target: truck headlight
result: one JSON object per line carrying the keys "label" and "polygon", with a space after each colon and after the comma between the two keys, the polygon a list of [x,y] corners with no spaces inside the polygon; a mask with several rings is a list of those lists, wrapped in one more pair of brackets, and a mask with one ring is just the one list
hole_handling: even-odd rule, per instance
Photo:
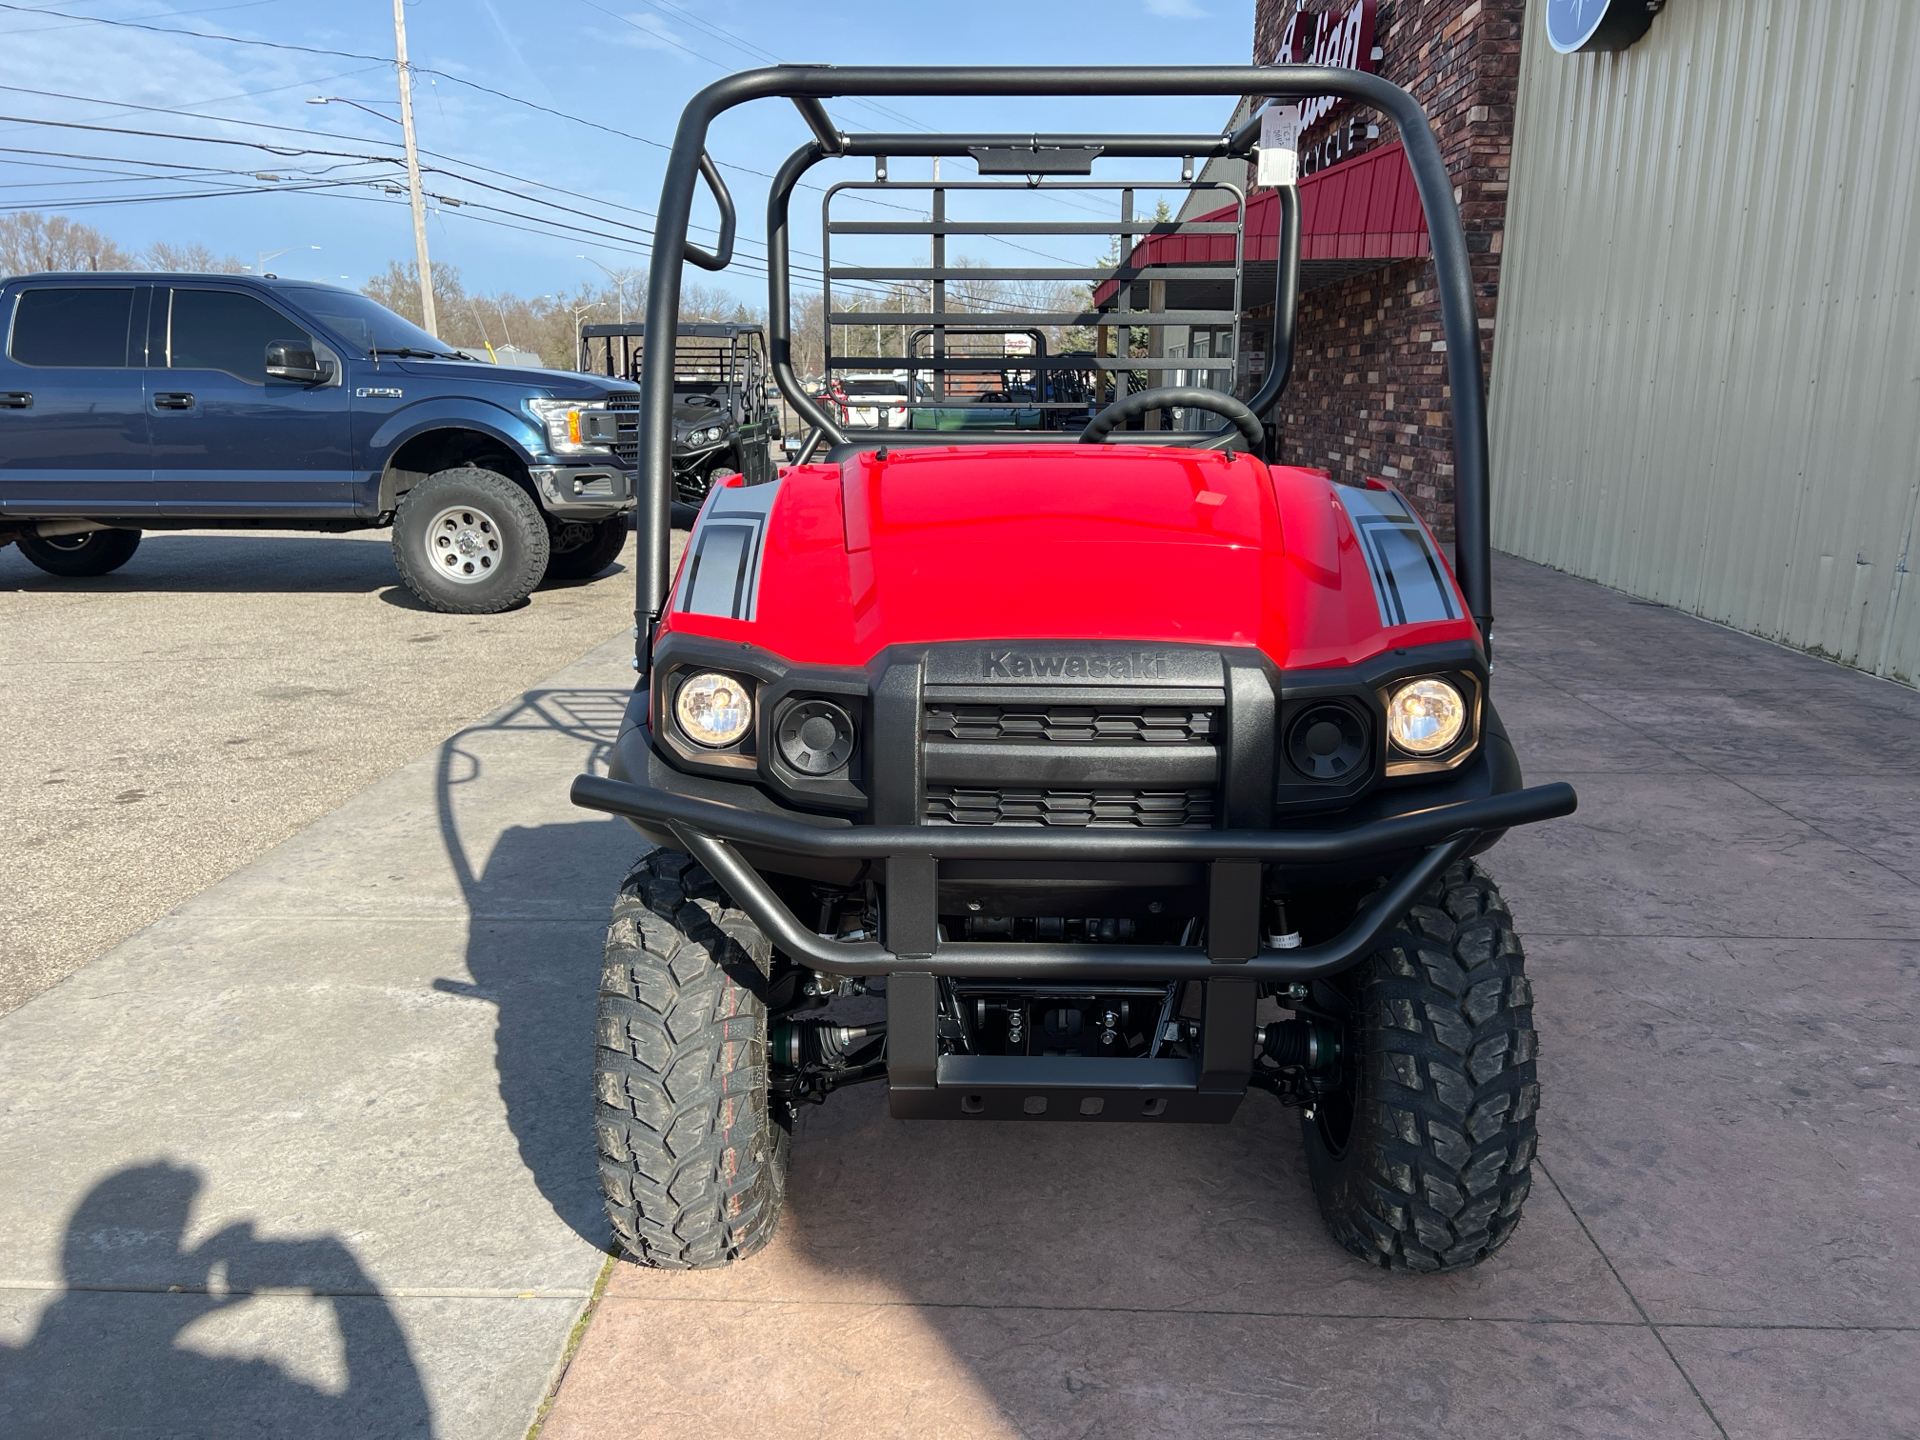
{"label": "truck headlight", "polygon": [[682,732],[701,746],[717,748],[733,744],[747,732],[752,720],[752,703],[745,683],[731,676],[708,672],[694,675],[681,684],[675,702],[675,714]]}
{"label": "truck headlight", "polygon": [[1446,680],[1429,677],[1411,681],[1394,690],[1386,706],[1388,734],[1394,746],[1407,754],[1425,757],[1439,754],[1457,743],[1466,723],[1467,705],[1459,690]]}
{"label": "truck headlight", "polygon": [[526,402],[528,408],[541,422],[545,429],[549,448],[555,454],[607,453],[604,445],[583,439],[581,417],[583,413],[603,412],[608,408],[603,402],[531,398]]}

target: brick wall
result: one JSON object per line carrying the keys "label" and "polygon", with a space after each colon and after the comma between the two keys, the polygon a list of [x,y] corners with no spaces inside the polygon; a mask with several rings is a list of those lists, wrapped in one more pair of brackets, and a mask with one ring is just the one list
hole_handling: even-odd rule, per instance
{"label": "brick wall", "polygon": [[[1301,298],[1296,356],[1288,389],[1278,406],[1285,460],[1350,474],[1380,475],[1405,491],[1444,539],[1453,534],[1452,468],[1441,316],[1429,262],[1407,260],[1308,291]],[[1483,356],[1490,363],[1510,163],[1524,0],[1379,0],[1374,43],[1384,51],[1378,73],[1410,90],[1428,111],[1456,190],[1473,265]],[[1292,10],[1339,8],[1337,0],[1256,0],[1254,61],[1269,62]],[[1351,117],[1352,109],[1329,116],[1302,136],[1303,154]],[[1271,314],[1270,307],[1251,312],[1242,332],[1262,351]],[[1397,138],[1384,116],[1365,115],[1381,124],[1379,139],[1356,141],[1352,154]]]}

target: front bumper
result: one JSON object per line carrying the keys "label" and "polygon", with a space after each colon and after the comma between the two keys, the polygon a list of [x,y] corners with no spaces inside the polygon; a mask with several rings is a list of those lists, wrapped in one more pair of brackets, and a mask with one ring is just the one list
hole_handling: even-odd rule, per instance
{"label": "front bumper", "polygon": [[[571,787],[574,804],[631,818],[649,833],[667,833],[697,859],[783,954],[828,975],[886,976],[889,1111],[895,1118],[1227,1123],[1236,1113],[1252,1074],[1259,984],[1307,981],[1344,971],[1369,954],[1445,869],[1494,831],[1572,813],[1577,801],[1570,785],[1554,783],[1322,832],[1084,830],[1070,835],[1033,829],[811,824],[620,780],[581,774]],[[950,942],[940,937],[936,909],[941,860],[1058,858],[1198,861],[1208,866],[1206,946]],[[1103,985],[1201,983],[1204,1029],[1195,1053],[1179,1058],[1148,1059],[951,1053],[943,1040],[943,977]],[[1339,935],[1312,946],[1275,950],[1261,944],[1262,867],[1319,867],[1357,858],[1411,856]],[[741,854],[739,847],[826,859],[853,857],[879,862],[886,886],[881,942],[835,940],[809,930]]]}
{"label": "front bumper", "polygon": [[634,505],[634,471],[606,460],[599,463],[535,466],[529,468],[529,474],[538,492],[544,510],[557,518],[587,520],[606,518],[631,510]]}
{"label": "front bumper", "polygon": [[[1085,980],[1232,978],[1285,984],[1339,973],[1370,952],[1435,878],[1488,834],[1573,813],[1578,799],[1569,784],[1552,783],[1335,830],[1308,831],[1083,829],[1066,832],[1024,827],[824,825],[739,808],[629,781],[581,774],[571,787],[574,804],[627,817],[671,834],[706,867],[784,954],[825,973],[865,977],[912,971],[937,976]],[[1066,860],[1119,862],[1182,861],[1208,865],[1208,947],[945,941],[939,938],[936,909],[939,863],[944,860]],[[1280,950],[1260,944],[1262,866],[1307,870],[1366,858],[1411,856],[1342,933],[1317,945]],[[826,859],[861,859],[880,865],[887,890],[881,941],[841,942],[808,930],[739,852],[740,847]]]}

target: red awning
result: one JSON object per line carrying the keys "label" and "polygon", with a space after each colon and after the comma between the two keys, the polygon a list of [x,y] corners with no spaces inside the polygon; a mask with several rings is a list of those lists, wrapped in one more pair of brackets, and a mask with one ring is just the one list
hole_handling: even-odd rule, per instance
{"label": "red awning", "polygon": [[[1397,142],[1376,148],[1305,177],[1299,184],[1302,228],[1302,262],[1412,259],[1431,254],[1423,210],[1402,146]],[[1134,246],[1130,261],[1135,268],[1233,262],[1232,234],[1174,234],[1149,237]],[[1247,204],[1244,263],[1275,263],[1278,249],[1278,194],[1270,190],[1255,195]],[[1232,220],[1236,207],[1228,206],[1192,218],[1198,221]],[[1095,289],[1096,307],[1111,300],[1117,284],[1109,279]]]}

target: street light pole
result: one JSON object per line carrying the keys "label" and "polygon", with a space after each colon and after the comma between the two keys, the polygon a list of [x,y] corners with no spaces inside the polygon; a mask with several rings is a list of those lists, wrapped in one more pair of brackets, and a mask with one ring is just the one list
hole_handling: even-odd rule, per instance
{"label": "street light pole", "polygon": [[[577,368],[584,373],[592,373],[588,368],[589,361],[586,342],[580,336],[581,323],[584,315],[597,308],[597,302],[589,302],[568,308],[573,318],[573,336],[577,349]],[[609,339],[609,354],[611,354],[611,343]]]}
{"label": "street light pole", "polygon": [[424,327],[428,333],[437,335],[437,317],[432,288],[423,199],[413,117],[404,15],[404,0],[392,0],[396,38],[396,61],[406,164],[415,240],[418,275]]}
{"label": "street light pole", "polygon": [[256,275],[263,275],[265,264],[281,255],[304,249],[317,250],[322,248],[316,244],[306,246],[290,246],[271,252],[257,252]]}
{"label": "street light pole", "polygon": [[582,254],[575,257],[586,260],[604,272],[615,286],[619,315],[619,322],[624,324],[627,320],[625,291],[627,284],[637,276],[637,271],[630,269],[615,271],[589,256]]}

